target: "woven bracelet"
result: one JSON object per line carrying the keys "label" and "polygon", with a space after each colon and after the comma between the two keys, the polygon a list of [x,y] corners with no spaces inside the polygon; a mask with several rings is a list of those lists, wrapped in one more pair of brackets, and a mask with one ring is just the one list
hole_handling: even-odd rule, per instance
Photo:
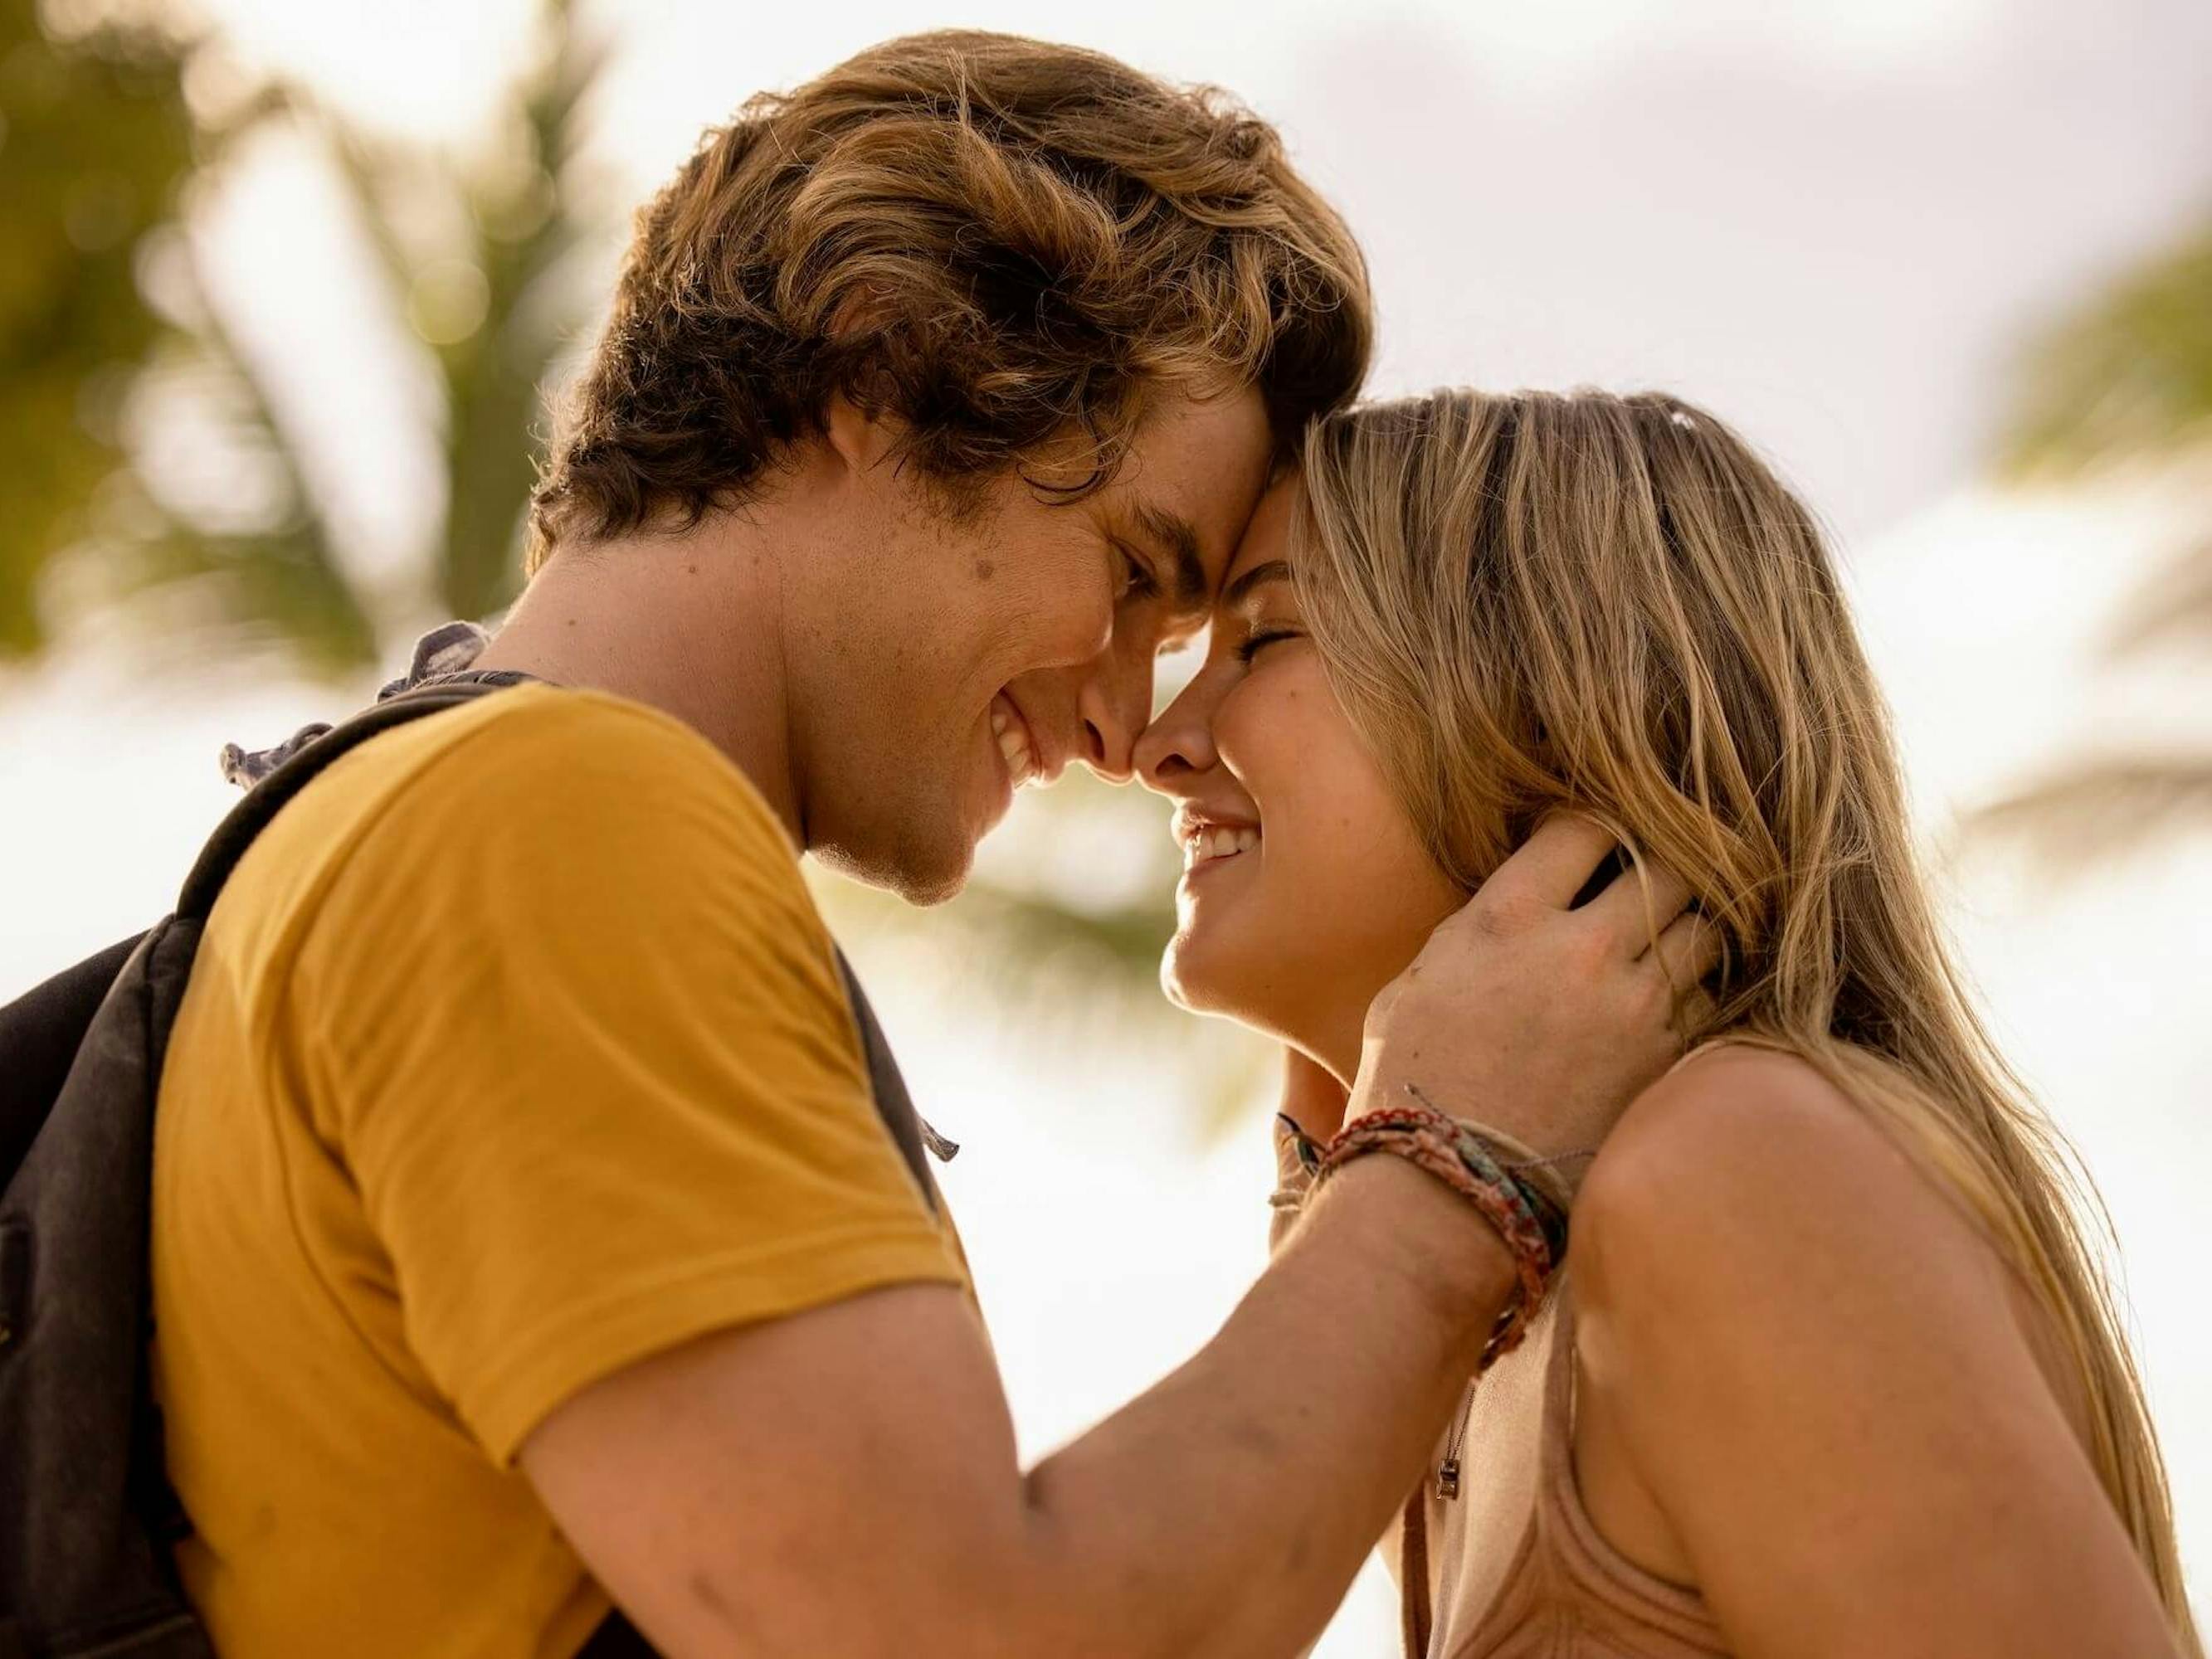
{"label": "woven bracelet", "polygon": [[[1387,1152],[1416,1164],[1465,1197],[1495,1229],[1513,1259],[1521,1294],[1500,1318],[1483,1351],[1483,1366],[1516,1346],[1546,1296],[1551,1272],[1559,1255],[1522,1182],[1508,1172],[1481,1143],[1479,1132],[1429,1107],[1371,1111],[1346,1125],[1323,1152],[1316,1177],[1316,1189],[1345,1164],[1373,1152]],[[1559,1217],[1560,1243],[1564,1245],[1564,1216]]]}
{"label": "woven bracelet", "polygon": [[[1562,1166],[1595,1158],[1597,1148],[1590,1147],[1544,1155],[1499,1129],[1461,1121],[1469,1132],[1480,1137],[1502,1167],[1528,1188],[1547,1199],[1564,1213],[1571,1206],[1575,1185],[1562,1174]],[[1425,1109],[1441,1110],[1418,1085],[1409,1081],[1402,1085],[1406,1096]]]}
{"label": "woven bracelet", "polygon": [[[1495,1156],[1483,1130],[1425,1105],[1419,1108],[1383,1109],[1364,1115],[1357,1122],[1364,1128],[1415,1136],[1431,1135],[1439,1138],[1457,1158],[1476,1189],[1494,1193],[1508,1219],[1498,1229],[1516,1256],[1527,1255],[1547,1275],[1565,1255],[1565,1214],[1544,1194],[1538,1192]],[[1468,1191],[1461,1182],[1446,1178],[1457,1190]]]}

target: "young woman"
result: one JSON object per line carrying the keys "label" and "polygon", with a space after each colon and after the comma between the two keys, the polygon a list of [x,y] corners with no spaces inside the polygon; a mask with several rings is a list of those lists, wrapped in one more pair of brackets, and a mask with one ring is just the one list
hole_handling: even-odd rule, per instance
{"label": "young woman", "polygon": [[1545,812],[1577,810],[1690,883],[1727,945],[1711,1012],[1684,1061],[1638,1102],[1589,1167],[1573,1207],[1571,1256],[1528,1338],[1473,1384],[1395,1541],[1411,1651],[1437,1656],[1997,1656],[2200,1655],[2181,1583],[2160,1458],[2107,1289],[2075,1212],[2063,1151],[1968,1010],[1917,871],[1887,721],[1826,553],[1807,512],[1727,428],[1671,398],[1448,392],[1329,418],[1255,520],[1225,585],[1204,668],[1138,747],[1146,781],[1175,799],[1188,860],[1165,979],[1182,1003],[1238,1018],[1287,1042],[1304,1133],[1326,1140],[1357,1068],[1369,1000]]}

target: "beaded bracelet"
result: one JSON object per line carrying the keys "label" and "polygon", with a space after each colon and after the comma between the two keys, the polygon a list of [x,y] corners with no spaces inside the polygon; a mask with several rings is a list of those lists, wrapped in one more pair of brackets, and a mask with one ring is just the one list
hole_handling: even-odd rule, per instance
{"label": "beaded bracelet", "polygon": [[1409,1084],[1407,1091],[1423,1104],[1368,1112],[1348,1124],[1321,1152],[1315,1168],[1315,1188],[1342,1165],[1373,1152],[1389,1152],[1424,1168],[1469,1200],[1495,1228],[1514,1260],[1520,1294],[1501,1314],[1480,1358],[1482,1370],[1519,1345],[1547,1295],[1553,1271],[1565,1257],[1567,1237],[1565,1192],[1558,1178],[1530,1179],[1532,1173],[1547,1164],[1518,1143],[1435,1110]]}

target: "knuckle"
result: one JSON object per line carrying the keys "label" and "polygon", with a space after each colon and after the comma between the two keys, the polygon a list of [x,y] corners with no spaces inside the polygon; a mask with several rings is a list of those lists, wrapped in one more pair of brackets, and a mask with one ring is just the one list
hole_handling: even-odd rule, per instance
{"label": "knuckle", "polygon": [[1516,929],[1515,907],[1512,901],[1502,896],[1492,896],[1472,901],[1464,913],[1468,932],[1477,940],[1498,941],[1510,937]]}
{"label": "knuckle", "polygon": [[1620,959],[1611,941],[1601,929],[1582,927],[1573,929],[1567,941],[1567,959],[1576,972],[1583,977],[1594,980],[1603,978]]}

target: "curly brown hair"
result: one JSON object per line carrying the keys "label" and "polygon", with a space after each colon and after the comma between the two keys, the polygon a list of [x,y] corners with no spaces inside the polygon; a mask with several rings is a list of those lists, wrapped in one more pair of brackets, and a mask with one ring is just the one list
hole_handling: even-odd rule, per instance
{"label": "curly brown hair", "polygon": [[532,570],[564,538],[598,540],[647,527],[693,527],[708,511],[744,501],[782,447],[812,432],[834,395],[902,422],[904,457],[927,479],[952,487],[1014,468],[1047,440],[1078,439],[1090,465],[1060,496],[1077,498],[1110,479],[1155,386],[1259,389],[1286,448],[1310,419],[1348,402],[1364,374],[1371,344],[1371,306],[1360,252],[1341,219],[1290,166],[1276,131],[1213,88],[1179,89],[1092,52],[985,33],[944,31],[873,46],[794,92],[757,95],[718,130],[641,215],[603,339],[562,411],[531,511]]}

